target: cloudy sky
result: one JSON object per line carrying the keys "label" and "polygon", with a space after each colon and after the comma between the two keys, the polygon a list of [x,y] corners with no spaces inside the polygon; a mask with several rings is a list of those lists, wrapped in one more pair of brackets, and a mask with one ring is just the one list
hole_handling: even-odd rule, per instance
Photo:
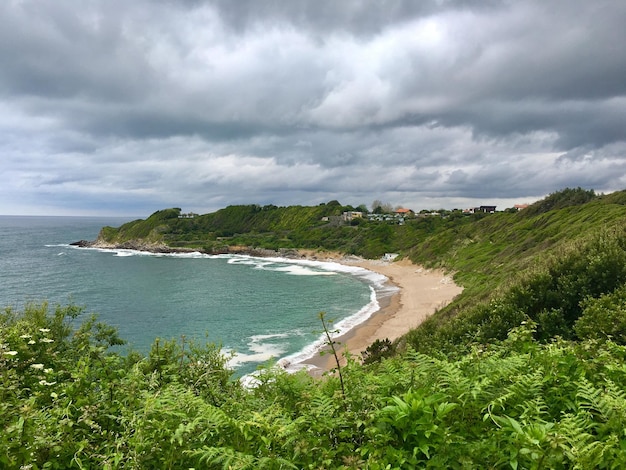
{"label": "cloudy sky", "polygon": [[416,209],[467,207],[477,204],[499,204],[499,209],[534,200],[565,187],[581,187],[605,193],[626,188],[626,3],[622,0],[369,0],[2,0],[0,12],[0,214],[146,215],[169,206],[205,214],[230,204],[314,205],[336,199],[345,204],[370,204],[375,200]]}

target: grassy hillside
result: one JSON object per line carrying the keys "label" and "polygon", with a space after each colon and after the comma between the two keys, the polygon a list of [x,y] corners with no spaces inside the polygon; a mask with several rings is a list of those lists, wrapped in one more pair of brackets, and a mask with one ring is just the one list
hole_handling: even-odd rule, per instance
{"label": "grassy hillside", "polygon": [[[619,192],[606,196],[583,198],[576,190],[567,190],[555,194],[518,213],[504,213],[484,218],[471,225],[444,229],[409,252],[415,262],[442,266],[456,272],[455,279],[467,288],[463,295],[408,336],[409,343],[423,351],[463,349],[473,342],[505,338],[509,330],[529,318],[538,323],[536,338],[546,340],[556,336],[578,339],[575,324],[583,312],[586,299],[613,292],[626,282],[626,192]],[[565,203],[563,195],[571,195],[570,204]],[[559,201],[559,208],[554,208],[554,201]]]}

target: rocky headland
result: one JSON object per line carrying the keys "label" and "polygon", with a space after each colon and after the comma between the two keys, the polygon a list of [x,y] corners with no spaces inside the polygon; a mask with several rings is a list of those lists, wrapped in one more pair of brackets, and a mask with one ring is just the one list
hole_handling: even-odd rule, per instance
{"label": "rocky headland", "polygon": [[114,249],[121,249],[141,251],[152,253],[186,253],[197,252],[216,255],[219,254],[232,254],[245,255],[257,257],[278,257],[290,259],[296,259],[311,258],[307,254],[295,249],[286,249],[274,250],[262,248],[245,246],[231,246],[225,245],[210,251],[200,248],[172,247],[162,242],[151,242],[146,240],[138,239],[129,240],[119,243],[115,243],[109,242],[99,237],[94,241],[82,240],[70,243],[70,245],[83,248]]}

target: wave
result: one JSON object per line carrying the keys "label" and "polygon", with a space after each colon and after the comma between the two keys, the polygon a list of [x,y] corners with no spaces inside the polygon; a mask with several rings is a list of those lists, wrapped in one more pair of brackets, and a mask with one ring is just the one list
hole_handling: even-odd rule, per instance
{"label": "wave", "polygon": [[250,353],[244,353],[236,352],[233,357],[228,362],[229,367],[235,368],[244,363],[252,362],[259,363],[264,363],[274,358],[279,358],[287,349],[289,345],[284,342],[273,342],[267,340],[285,339],[292,335],[286,333],[256,335],[250,336],[247,346]]}
{"label": "wave", "polygon": [[233,264],[251,265],[256,269],[260,269],[269,271],[280,272],[291,275],[302,276],[333,275],[337,273],[317,269],[301,264],[299,260],[294,260],[286,258],[259,258],[243,255],[221,255],[225,257],[230,257],[228,263]]}

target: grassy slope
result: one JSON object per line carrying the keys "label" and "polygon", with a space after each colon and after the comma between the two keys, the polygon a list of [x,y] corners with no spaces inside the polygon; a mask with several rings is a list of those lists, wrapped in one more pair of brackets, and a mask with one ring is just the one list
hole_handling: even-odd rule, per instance
{"label": "grassy slope", "polygon": [[419,329],[410,333],[407,339],[412,346],[423,351],[450,351],[474,341],[488,342],[494,339],[503,339],[510,329],[529,319],[539,323],[537,337],[546,340],[556,335],[576,339],[575,324],[584,311],[582,305],[587,297],[596,298],[620,288],[626,281],[626,192],[599,197],[580,205],[551,209],[549,204],[539,203],[529,211],[485,218],[460,230],[447,229],[414,249],[411,256],[414,261],[442,265],[456,272],[456,280],[467,287],[465,292],[453,303],[430,319]]}

